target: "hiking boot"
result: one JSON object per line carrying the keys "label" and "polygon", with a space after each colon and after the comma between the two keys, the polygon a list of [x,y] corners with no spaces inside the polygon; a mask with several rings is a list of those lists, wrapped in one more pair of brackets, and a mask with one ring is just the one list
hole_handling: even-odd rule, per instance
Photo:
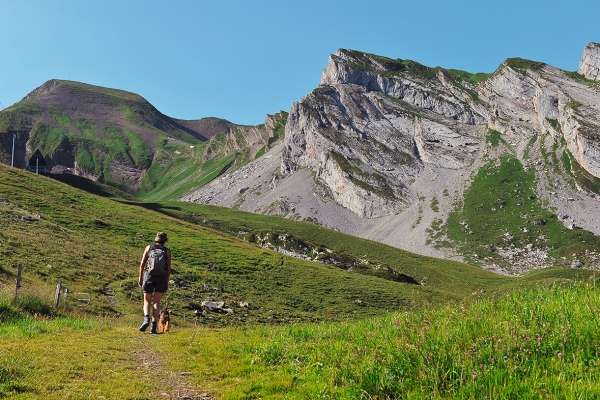
{"label": "hiking boot", "polygon": [[156,322],[152,322],[152,326],[150,332],[150,334],[155,334],[159,333],[157,331],[157,324]]}
{"label": "hiking boot", "polygon": [[139,330],[144,333],[150,324],[149,316],[145,316],[143,322],[139,328]]}

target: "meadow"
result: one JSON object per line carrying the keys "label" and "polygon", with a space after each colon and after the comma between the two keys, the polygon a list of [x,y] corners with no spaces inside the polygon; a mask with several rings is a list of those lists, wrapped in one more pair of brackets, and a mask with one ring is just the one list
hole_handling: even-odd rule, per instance
{"label": "meadow", "polygon": [[544,285],[491,298],[449,306],[397,312],[359,321],[307,323],[242,327],[210,328],[177,321],[171,332],[159,335],[147,335],[136,331],[136,321],[129,318],[87,318],[57,314],[41,318],[21,314],[4,300],[0,304],[2,326],[0,330],[0,397],[23,399],[71,399],[90,398],[135,399],[176,398],[231,399],[596,399],[600,393],[598,362],[600,339],[597,329],[600,299],[596,277],[584,281]]}
{"label": "meadow", "polygon": [[[463,263],[424,257],[306,223],[214,207],[174,202],[143,203],[110,187],[68,176],[69,184],[0,165],[0,397],[20,399],[70,399],[93,398],[122,399],[186,398],[205,399],[262,399],[552,398],[563,392],[565,398],[595,398],[598,393],[597,364],[598,340],[597,329],[598,294],[594,272],[584,269],[547,268],[518,277],[501,276]],[[141,334],[137,329],[141,319],[141,294],[137,284],[137,271],[142,250],[160,229],[168,232],[174,257],[173,283],[167,295],[172,313],[173,331],[160,335]],[[300,243],[312,257],[327,253],[343,263],[329,264],[283,255],[251,239],[268,235]],[[202,309],[202,300],[224,301],[232,313],[212,313]],[[58,279],[72,293],[67,303],[64,294],[56,309],[51,304]],[[17,297],[14,283],[18,264],[23,266],[23,281]],[[89,305],[77,300],[77,292],[89,295]]]}

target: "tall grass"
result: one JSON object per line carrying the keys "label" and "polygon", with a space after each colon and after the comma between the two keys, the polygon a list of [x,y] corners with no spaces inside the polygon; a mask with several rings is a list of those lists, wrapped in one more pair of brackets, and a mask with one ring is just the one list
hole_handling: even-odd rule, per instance
{"label": "tall grass", "polygon": [[[283,399],[327,398],[332,399],[491,399],[596,398],[600,393],[598,361],[600,354],[600,335],[598,331],[600,299],[596,280],[585,283],[555,285],[516,292],[508,296],[439,309],[397,313],[383,318],[349,323],[292,325],[240,331],[221,331],[209,333],[209,338],[202,338],[191,332],[184,332],[173,341],[161,342],[162,347],[178,357],[170,362],[171,368],[197,371],[198,381],[228,399],[258,398]],[[208,365],[218,376],[205,374]]]}
{"label": "tall grass", "polygon": [[21,290],[17,293],[15,287],[11,287],[7,285],[0,285],[0,321],[4,321],[18,319],[22,318],[28,315],[42,315],[47,316],[51,315],[54,311],[52,307],[53,303],[52,292],[46,287],[29,287]]}

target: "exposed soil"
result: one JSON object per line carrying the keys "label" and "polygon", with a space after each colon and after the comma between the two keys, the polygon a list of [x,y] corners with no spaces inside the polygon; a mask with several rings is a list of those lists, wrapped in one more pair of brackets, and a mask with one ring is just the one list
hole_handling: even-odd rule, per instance
{"label": "exposed soil", "polygon": [[132,360],[137,364],[140,371],[144,376],[151,376],[156,382],[156,393],[151,394],[158,399],[174,399],[197,400],[217,400],[217,397],[201,390],[188,382],[187,376],[191,374],[184,372],[178,373],[165,369],[161,361],[160,355],[152,348],[152,344],[154,337],[149,337],[150,334],[140,334],[138,344],[132,352],[131,355]]}

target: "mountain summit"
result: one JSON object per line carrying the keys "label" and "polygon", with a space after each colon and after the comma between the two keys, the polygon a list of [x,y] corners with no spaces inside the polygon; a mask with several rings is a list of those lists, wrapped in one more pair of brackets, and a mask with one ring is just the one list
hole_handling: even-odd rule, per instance
{"label": "mountain summit", "polygon": [[[53,79],[40,86],[14,105],[0,112],[0,159],[7,164],[11,161],[13,134],[16,135],[14,166],[24,168],[26,159],[38,148],[44,156],[52,173],[61,173],[66,170],[91,179],[113,185],[129,192],[143,196],[166,186],[165,178],[173,190],[173,184],[182,185],[183,179],[193,179],[194,175],[201,172],[211,177],[218,175],[225,167],[249,161],[262,148],[266,146],[273,133],[268,127],[281,122],[278,117],[268,116],[266,125],[255,127],[238,125],[219,118],[204,118],[197,120],[180,120],[164,115],[142,97],[134,93],[76,82]],[[209,170],[201,168],[210,160],[214,166]],[[172,174],[180,175],[180,179],[173,179]]]}

